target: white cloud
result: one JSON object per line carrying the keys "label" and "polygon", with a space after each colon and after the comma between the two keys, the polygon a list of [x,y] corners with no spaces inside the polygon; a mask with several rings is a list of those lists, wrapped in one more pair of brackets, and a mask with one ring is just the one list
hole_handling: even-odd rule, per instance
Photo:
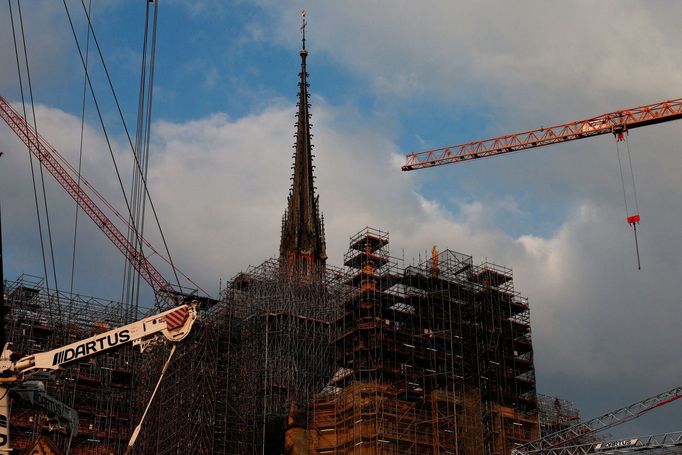
{"label": "white cloud", "polygon": [[[643,354],[643,346],[653,347],[655,343],[615,345],[602,337],[606,332],[616,341],[637,330],[642,318],[682,322],[673,309],[677,306],[675,279],[682,271],[679,258],[653,262],[655,239],[643,234],[644,271],[635,272],[631,233],[621,226],[619,210],[586,199],[575,206],[557,230],[546,236],[523,234],[515,237],[505,232],[499,210],[514,215],[520,209],[510,195],[493,204],[478,200],[462,205],[457,214],[415,192],[412,174],[401,174],[392,164],[396,146],[362,122],[348,122],[346,110],[329,106],[319,99],[314,103],[316,160],[320,199],[325,218],[331,264],[339,264],[350,234],[367,225],[390,231],[394,254],[410,260],[427,254],[433,244],[514,267],[519,290],[531,298],[539,366],[546,372],[597,380],[622,369],[623,359]],[[274,105],[260,113],[231,121],[223,113],[184,123],[157,122],[149,182],[175,261],[203,286],[214,290],[218,281],[277,253],[280,222],[289,186],[294,116],[292,106]],[[9,157],[2,186],[11,190],[14,231],[28,230],[33,222],[24,151],[4,129],[0,137]],[[75,160],[79,119],[54,109],[38,109],[42,134]],[[119,200],[104,142],[91,127],[87,129],[85,169],[95,182],[105,182],[108,195]],[[67,239],[73,204],[61,194],[62,190],[50,185],[54,221]],[[110,251],[111,258],[89,258],[87,262],[119,262],[118,252]],[[107,241],[100,235],[88,241],[109,247]],[[39,253],[34,245],[30,250],[35,259]],[[652,357],[646,362],[662,362],[662,358]],[[342,118],[346,129],[336,128]],[[605,366],[602,370],[590,368],[595,364]],[[129,161],[121,161],[121,168],[129,166]],[[610,347],[603,352],[595,347]],[[149,237],[156,237],[148,227]]]}
{"label": "white cloud", "polygon": [[[677,96],[682,86],[682,52],[678,44],[682,36],[680,28],[671,24],[670,13],[678,7],[674,1],[646,2],[609,0],[597,3],[587,0],[566,3],[535,0],[520,2],[485,1],[424,2],[396,1],[315,2],[307,4],[312,52],[323,51],[342,66],[363,77],[373,87],[373,93],[384,103],[394,105],[397,100],[427,99],[451,111],[474,106],[485,107],[493,112],[490,130],[502,133],[509,128],[520,129],[536,127],[539,121],[557,123]],[[272,29],[273,38],[295,48],[298,16],[287,2],[262,0],[263,10],[276,25]]]}
{"label": "white cloud", "polygon": [[[22,16],[24,24],[24,35],[26,39],[32,80],[34,87],[44,83],[49,85],[54,79],[64,75],[69,63],[66,51],[73,40],[70,29],[65,28],[67,25],[62,3],[43,1],[38,5],[22,3]],[[3,63],[0,73],[0,90],[4,95],[10,90],[18,92],[18,80],[13,36],[9,8],[6,1],[0,7],[1,16],[0,39],[3,44],[0,48],[0,58]],[[23,60],[23,52],[19,14],[16,2],[11,2],[14,25],[19,47],[19,57],[24,78],[26,76],[26,70]]]}

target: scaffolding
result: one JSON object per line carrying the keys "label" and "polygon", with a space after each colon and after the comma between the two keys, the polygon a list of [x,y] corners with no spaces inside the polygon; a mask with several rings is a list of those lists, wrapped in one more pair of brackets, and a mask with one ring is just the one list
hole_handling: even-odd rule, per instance
{"label": "scaffolding", "polygon": [[293,270],[275,258],[236,276],[231,282],[223,295],[224,308],[218,315],[222,323],[226,358],[221,361],[224,371],[222,389],[217,398],[221,407],[217,416],[215,453],[282,453],[297,428],[310,428],[310,415],[306,410],[313,397],[323,389],[334,373],[330,341],[332,336],[331,323],[338,312],[337,305],[339,296],[344,293],[343,272],[328,266],[304,271]]}
{"label": "scaffolding", "polygon": [[[72,364],[45,381],[46,392],[79,412],[78,434],[71,443],[71,453],[75,455],[122,453],[130,435],[131,421],[131,394],[133,355],[131,348],[123,348],[112,353],[108,353]],[[14,350],[26,355],[51,349],[83,339],[137,319],[130,309],[117,302],[46,289],[41,278],[22,274],[17,280],[5,282],[7,311],[6,326],[8,340],[13,344]],[[48,439],[52,445],[64,453],[68,444],[68,430],[39,408],[32,407],[16,399],[12,407],[11,434],[13,447],[22,451],[33,446],[41,439]]]}
{"label": "scaffolding", "polygon": [[544,436],[564,430],[580,422],[580,412],[574,403],[568,400],[553,396],[538,394],[538,407],[541,435]]}
{"label": "scaffolding", "polygon": [[350,239],[350,247],[343,260],[347,271],[345,282],[352,290],[341,299],[342,314],[334,323],[336,335],[334,342],[336,373],[325,390],[311,406],[313,417],[312,441],[317,453],[448,454],[508,454],[515,445],[538,437],[538,428],[528,306],[526,301],[513,290],[511,270],[489,263],[474,266],[472,257],[448,250],[439,254],[435,249],[429,261],[403,268],[398,260],[390,256],[388,233],[366,227]]}
{"label": "scaffolding", "polygon": [[[509,454],[514,447],[540,437],[528,301],[514,290],[512,270],[489,262],[476,265],[471,256],[448,250],[434,251],[429,259],[408,266],[390,255],[388,233],[367,227],[351,237],[342,269],[323,265],[298,271],[274,258],[233,277],[216,305],[203,311],[190,336],[178,345],[175,357],[148,416],[135,454],[240,454],[273,453],[298,454]],[[81,413],[80,431],[73,453],[120,454],[160,372],[167,349],[161,345],[143,356],[126,349],[74,365],[51,381],[48,391]],[[97,299],[51,294],[24,277],[8,285],[11,339],[25,353],[48,349],[136,319],[124,305]],[[43,435],[63,451],[65,436],[57,432],[48,433],[46,424],[36,411],[15,409],[17,438],[26,446]]]}

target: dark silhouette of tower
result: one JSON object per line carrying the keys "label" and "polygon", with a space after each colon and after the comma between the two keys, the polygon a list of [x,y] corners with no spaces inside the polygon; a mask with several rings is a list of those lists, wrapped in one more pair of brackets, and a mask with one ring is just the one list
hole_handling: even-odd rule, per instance
{"label": "dark silhouette of tower", "polygon": [[307,51],[305,47],[305,16],[301,30],[302,30],[301,68],[299,85],[297,121],[292,186],[289,193],[287,209],[283,217],[280,250],[280,263],[290,271],[309,275],[316,269],[323,269],[327,260],[323,221],[319,208],[319,200],[315,193],[312,158],[313,159],[310,128],[309,100],[306,65]]}

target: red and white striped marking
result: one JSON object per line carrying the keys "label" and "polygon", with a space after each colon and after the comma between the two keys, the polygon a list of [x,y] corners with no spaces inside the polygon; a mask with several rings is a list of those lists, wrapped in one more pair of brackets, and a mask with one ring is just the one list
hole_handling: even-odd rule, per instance
{"label": "red and white striped marking", "polygon": [[182,307],[168,314],[165,318],[167,326],[167,329],[172,330],[182,326],[188,318],[189,312],[189,307]]}

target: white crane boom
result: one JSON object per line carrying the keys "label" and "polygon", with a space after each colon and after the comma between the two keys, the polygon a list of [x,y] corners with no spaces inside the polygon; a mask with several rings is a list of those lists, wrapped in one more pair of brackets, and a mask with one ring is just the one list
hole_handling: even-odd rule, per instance
{"label": "white crane boom", "polygon": [[656,395],[649,397],[627,406],[607,413],[603,415],[542,437],[513,449],[512,455],[547,454],[551,448],[565,447],[593,434],[637,418],[650,411],[682,398],[682,385]]}
{"label": "white crane boom", "polygon": [[682,447],[682,431],[665,433],[641,437],[626,438],[615,440],[585,443],[553,448],[542,452],[542,455],[575,455],[627,453],[640,452],[651,452],[655,453],[662,452],[676,448]]}
{"label": "white crane boom", "polygon": [[37,369],[42,370],[56,370],[65,364],[118,347],[127,343],[132,342],[134,346],[141,345],[142,351],[149,342],[162,335],[169,341],[174,342],[182,340],[189,332],[196,317],[196,312],[190,305],[183,305],[121,327],[54,350],[30,355],[20,359],[7,368],[0,362],[0,373],[9,370],[18,374]]}
{"label": "white crane boom", "polygon": [[60,370],[63,365],[79,360],[104,353],[110,350],[131,343],[143,350],[152,343],[166,341],[174,343],[181,341],[189,334],[197,317],[197,303],[181,305],[177,307],[132,323],[50,351],[32,354],[15,360],[9,343],[5,346],[0,359],[0,454],[13,453],[9,443],[10,429],[10,411],[9,388],[11,384],[24,381],[34,373],[41,371]]}

